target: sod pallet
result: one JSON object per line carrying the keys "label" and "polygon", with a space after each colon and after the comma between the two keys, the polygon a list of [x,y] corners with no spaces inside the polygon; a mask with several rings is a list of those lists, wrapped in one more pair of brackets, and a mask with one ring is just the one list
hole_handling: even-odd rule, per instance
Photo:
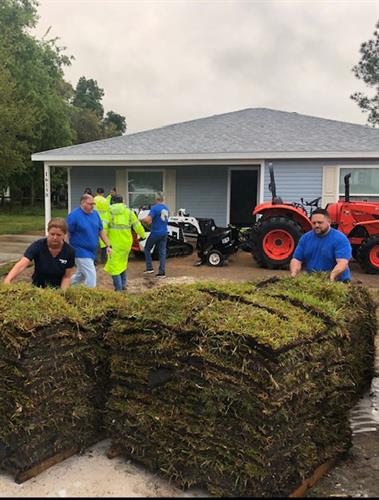
{"label": "sod pallet", "polygon": [[263,283],[227,284],[204,283],[184,286],[167,286],[129,301],[129,305],[113,323],[106,337],[111,349],[111,393],[107,405],[106,421],[114,449],[156,471],[182,488],[194,485],[207,488],[211,494],[226,496],[288,496],[319,467],[347,450],[352,442],[348,413],[372,378],[375,325],[374,306],[365,288],[330,283],[324,276],[302,276],[296,279],[269,280]]}
{"label": "sod pallet", "polygon": [[54,464],[104,438],[104,407],[109,378],[108,356],[103,341],[103,332],[109,323],[113,308],[101,292],[92,291],[91,295],[84,289],[70,291],[64,294],[55,290],[43,290],[24,285],[12,287],[0,287],[0,468],[12,472],[17,482],[22,482]]}

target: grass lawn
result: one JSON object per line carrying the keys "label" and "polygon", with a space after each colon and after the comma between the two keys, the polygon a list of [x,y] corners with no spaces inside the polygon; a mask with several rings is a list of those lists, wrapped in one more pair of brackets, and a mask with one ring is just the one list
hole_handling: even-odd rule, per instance
{"label": "grass lawn", "polygon": [[[44,231],[45,222],[43,209],[28,209],[25,207],[20,207],[18,213],[16,210],[8,212],[0,211],[0,234],[22,234],[33,233],[37,231]],[[67,215],[67,209],[52,209],[52,217],[61,217],[65,218]]]}

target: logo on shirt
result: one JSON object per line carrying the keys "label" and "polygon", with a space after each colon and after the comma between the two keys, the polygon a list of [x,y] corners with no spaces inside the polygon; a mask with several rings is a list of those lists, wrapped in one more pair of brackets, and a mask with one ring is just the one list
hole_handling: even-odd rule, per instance
{"label": "logo on shirt", "polygon": [[168,221],[168,211],[166,209],[162,209],[161,212],[160,217],[161,215],[161,220],[165,222]]}
{"label": "logo on shirt", "polygon": [[61,264],[67,264],[67,259],[64,259],[60,258],[58,259]]}

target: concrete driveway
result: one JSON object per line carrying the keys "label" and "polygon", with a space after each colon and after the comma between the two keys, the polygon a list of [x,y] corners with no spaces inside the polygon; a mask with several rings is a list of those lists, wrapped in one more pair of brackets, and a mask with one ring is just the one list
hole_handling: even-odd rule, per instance
{"label": "concrete driveway", "polygon": [[[40,237],[35,235],[0,235],[0,265],[6,263],[10,261],[18,260],[23,254],[26,248],[34,241]],[[43,235],[39,236],[43,237]]]}

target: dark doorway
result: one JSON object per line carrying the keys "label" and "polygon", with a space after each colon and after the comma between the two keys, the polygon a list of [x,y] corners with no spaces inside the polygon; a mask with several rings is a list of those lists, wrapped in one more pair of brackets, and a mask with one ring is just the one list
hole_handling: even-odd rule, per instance
{"label": "dark doorway", "polygon": [[250,226],[255,221],[255,217],[252,216],[252,212],[257,203],[258,174],[258,170],[231,170],[231,182],[230,205],[230,223],[239,226]]}

